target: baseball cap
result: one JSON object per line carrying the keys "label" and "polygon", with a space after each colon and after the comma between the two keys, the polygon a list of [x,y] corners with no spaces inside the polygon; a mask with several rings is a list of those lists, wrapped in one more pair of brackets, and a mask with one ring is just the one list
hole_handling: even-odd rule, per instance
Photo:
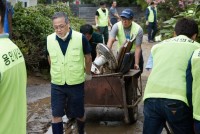
{"label": "baseball cap", "polygon": [[127,8],[128,9],[124,9],[121,14],[120,16],[128,19],[132,19],[134,15],[133,11],[132,10]]}

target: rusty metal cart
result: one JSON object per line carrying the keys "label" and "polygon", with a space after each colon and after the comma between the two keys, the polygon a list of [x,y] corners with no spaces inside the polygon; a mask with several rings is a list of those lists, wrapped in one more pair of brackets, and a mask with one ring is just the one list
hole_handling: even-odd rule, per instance
{"label": "rusty metal cart", "polygon": [[85,84],[85,106],[88,107],[113,107],[122,108],[124,112],[124,119],[125,123],[134,123],[137,121],[138,113],[138,104],[141,100],[143,91],[142,90],[142,86],[141,77],[137,78],[133,77],[141,71],[137,70],[130,70],[130,71],[124,74],[119,73],[115,73],[99,75],[94,75],[91,81],[87,81]]}

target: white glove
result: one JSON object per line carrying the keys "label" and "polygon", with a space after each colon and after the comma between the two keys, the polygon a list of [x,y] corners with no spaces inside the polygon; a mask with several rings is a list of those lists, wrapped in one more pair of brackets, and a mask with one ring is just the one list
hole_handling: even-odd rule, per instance
{"label": "white glove", "polygon": [[85,81],[88,81],[92,79],[92,75],[90,74],[85,73]]}
{"label": "white glove", "polygon": [[98,27],[98,24],[96,24],[96,27]]}
{"label": "white glove", "polygon": [[146,26],[150,25],[149,24],[148,20],[147,22],[146,20]]}

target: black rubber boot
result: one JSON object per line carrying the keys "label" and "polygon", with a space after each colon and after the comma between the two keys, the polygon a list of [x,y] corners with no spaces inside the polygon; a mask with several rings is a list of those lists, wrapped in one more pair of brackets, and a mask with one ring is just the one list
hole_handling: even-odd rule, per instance
{"label": "black rubber boot", "polygon": [[63,122],[58,122],[60,123],[52,123],[52,130],[53,134],[63,134]]}
{"label": "black rubber boot", "polygon": [[78,120],[77,121],[78,133],[80,134],[84,134],[84,132],[85,122]]}

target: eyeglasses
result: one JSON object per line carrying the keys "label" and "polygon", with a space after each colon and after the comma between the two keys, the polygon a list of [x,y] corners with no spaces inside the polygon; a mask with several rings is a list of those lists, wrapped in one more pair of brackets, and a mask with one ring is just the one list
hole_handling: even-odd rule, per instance
{"label": "eyeglasses", "polygon": [[53,27],[55,31],[56,29],[56,31],[60,29],[61,30],[63,30],[67,24],[64,25],[54,26]]}

